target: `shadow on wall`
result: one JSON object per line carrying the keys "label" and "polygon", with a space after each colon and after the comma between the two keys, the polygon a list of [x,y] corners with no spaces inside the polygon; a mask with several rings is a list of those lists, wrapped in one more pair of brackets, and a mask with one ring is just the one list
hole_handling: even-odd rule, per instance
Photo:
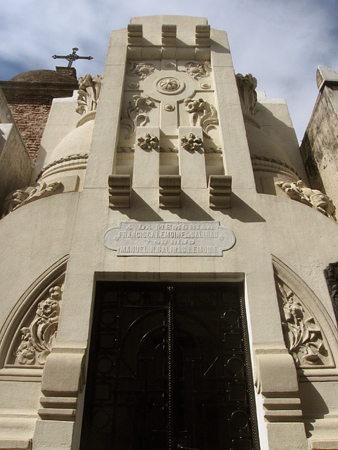
{"label": "shadow on wall", "polygon": [[[132,207],[130,208],[122,209],[117,208],[120,212],[120,213],[125,215],[130,219],[141,221],[164,221],[161,217],[138,193],[133,190],[131,199]],[[181,195],[182,208],[166,208],[171,212],[180,218],[190,221],[214,221],[215,219],[182,190]],[[250,223],[265,222],[265,219],[240,198],[232,192],[232,209],[219,209],[221,213],[241,222]]]}
{"label": "shadow on wall", "polygon": [[329,409],[321,395],[311,382],[306,381],[306,382],[299,382],[299,388],[303,413],[306,432],[308,438],[312,437],[312,432],[314,428],[313,424],[319,419],[323,419],[326,414],[329,413]]}

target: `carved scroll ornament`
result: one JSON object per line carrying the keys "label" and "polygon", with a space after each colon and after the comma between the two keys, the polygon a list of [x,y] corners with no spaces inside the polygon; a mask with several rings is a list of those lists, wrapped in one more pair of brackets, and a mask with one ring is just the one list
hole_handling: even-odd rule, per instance
{"label": "carved scroll ornament", "polygon": [[324,343],[321,330],[315,320],[308,312],[298,297],[285,285],[278,279],[276,283],[282,319],[283,332],[286,345],[298,366],[309,366],[322,365],[326,363],[328,353]]}
{"label": "carved scroll ornament", "polygon": [[79,87],[77,101],[78,106],[75,111],[82,115],[89,112],[96,110],[100,94],[101,86],[103,75],[98,75],[93,77],[89,73],[79,78]]}
{"label": "carved scroll ornament", "polygon": [[306,186],[302,180],[298,180],[297,182],[286,182],[282,181],[275,183],[279,187],[292,199],[300,202],[315,209],[331,219],[335,220],[335,207],[333,204],[331,199],[325,194],[318,190],[312,189]]}
{"label": "carved scroll ornament", "polygon": [[149,121],[149,113],[151,109],[156,107],[154,100],[149,97],[143,97],[138,95],[134,95],[132,99],[122,113],[121,122],[121,128],[127,129],[128,133],[125,137],[125,139],[129,139],[134,133],[136,129],[136,126],[145,126]]}
{"label": "carved scroll ornament", "polygon": [[15,363],[22,365],[36,365],[40,366],[44,364],[48,355],[50,354],[56,335],[60,311],[60,303],[62,299],[62,286],[56,285],[49,289],[48,294],[45,299],[39,302],[37,306],[34,318],[30,324],[20,329],[21,337],[20,343],[14,353],[15,357]]}
{"label": "carved scroll ornament", "polygon": [[209,103],[201,98],[197,99],[186,98],[184,101],[185,109],[189,114],[190,126],[201,126],[205,134],[208,135],[208,131],[214,126],[218,125],[219,123],[217,116],[217,112],[213,105]]}

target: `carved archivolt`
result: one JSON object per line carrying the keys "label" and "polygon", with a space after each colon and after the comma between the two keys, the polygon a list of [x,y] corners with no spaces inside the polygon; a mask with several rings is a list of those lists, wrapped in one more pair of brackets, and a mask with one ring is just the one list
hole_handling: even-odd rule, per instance
{"label": "carved archivolt", "polygon": [[287,348],[294,359],[300,374],[309,377],[321,377],[337,375],[337,370],[333,355],[338,355],[338,335],[336,327],[326,309],[322,303],[309,287],[288,267],[275,257],[273,257],[277,295],[281,317],[282,326],[285,343]]}
{"label": "carved archivolt", "polygon": [[103,75],[98,75],[93,77],[89,73],[79,78],[79,87],[77,101],[78,106],[75,111],[82,115],[92,111],[96,110],[100,94],[101,86]]}
{"label": "carved archivolt", "polygon": [[56,284],[49,289],[46,297],[37,304],[35,315],[31,323],[27,326],[20,328],[21,337],[21,341],[15,352],[15,360],[14,364],[27,365],[43,365],[51,351],[56,335],[60,311],[60,305],[62,298],[62,285]]}
{"label": "carved archivolt", "polygon": [[282,181],[275,183],[279,187],[292,199],[300,202],[315,209],[331,219],[335,220],[335,207],[333,204],[331,199],[325,194],[318,190],[312,189],[306,186],[302,180],[298,180],[297,182],[286,182]]}
{"label": "carved archivolt", "polygon": [[149,121],[149,113],[151,109],[156,107],[154,100],[149,97],[143,97],[138,95],[134,95],[132,99],[122,113],[121,122],[121,128],[124,128],[128,130],[128,133],[125,139],[129,139],[134,133],[136,129],[136,126],[145,126]]}
{"label": "carved archivolt", "polygon": [[276,282],[278,297],[280,302],[283,331],[286,345],[295,360],[296,364],[300,366],[317,365],[321,365],[325,364],[328,355],[326,347],[324,343],[321,330],[316,321],[305,308],[303,304],[293,291],[288,288],[281,280],[277,279]]}
{"label": "carved archivolt", "polygon": [[197,99],[186,98],[184,101],[185,109],[189,114],[190,126],[201,126],[205,134],[208,135],[208,131],[213,127],[219,124],[217,116],[217,112],[213,105],[209,103],[201,98]]}
{"label": "carved archivolt", "polygon": [[[0,332],[0,361],[1,367],[8,371],[12,369],[25,368],[26,370],[22,373],[24,376],[33,372],[27,371],[28,368],[35,369],[42,368],[48,355],[50,354],[56,337],[62,300],[63,289],[65,276],[66,265],[68,257],[66,255],[57,262],[38,278],[12,308],[12,310]],[[13,372],[19,374],[19,372]]]}

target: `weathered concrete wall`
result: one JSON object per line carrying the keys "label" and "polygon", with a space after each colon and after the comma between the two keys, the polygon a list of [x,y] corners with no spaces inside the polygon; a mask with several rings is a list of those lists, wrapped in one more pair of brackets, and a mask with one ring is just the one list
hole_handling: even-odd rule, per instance
{"label": "weathered concrete wall", "polygon": [[[319,68],[318,72],[322,71],[324,75],[320,77],[320,92],[302,142],[300,149],[311,187],[318,189],[326,193],[332,199],[335,206],[338,207],[338,180],[337,176],[338,164],[338,73],[330,70],[330,79],[327,78],[327,72],[323,71],[324,68]],[[336,79],[332,75],[336,74]]]}

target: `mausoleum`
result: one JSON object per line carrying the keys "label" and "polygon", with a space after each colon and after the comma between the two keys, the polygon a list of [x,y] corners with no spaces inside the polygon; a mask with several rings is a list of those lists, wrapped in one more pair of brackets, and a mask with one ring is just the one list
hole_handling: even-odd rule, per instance
{"label": "mausoleum", "polygon": [[[338,336],[334,305],[337,294],[338,237],[335,205],[323,187],[313,186],[307,174],[285,100],[265,97],[254,76],[235,73],[226,32],[212,29],[205,18],[178,16],[134,17],[126,29],[112,32],[103,74],[85,74],[76,80],[73,73],[28,73],[3,84],[0,108],[0,240],[1,267],[0,276],[0,449],[67,450],[311,450],[338,449]],[[35,101],[41,139],[34,167],[20,123],[19,105]]]}

